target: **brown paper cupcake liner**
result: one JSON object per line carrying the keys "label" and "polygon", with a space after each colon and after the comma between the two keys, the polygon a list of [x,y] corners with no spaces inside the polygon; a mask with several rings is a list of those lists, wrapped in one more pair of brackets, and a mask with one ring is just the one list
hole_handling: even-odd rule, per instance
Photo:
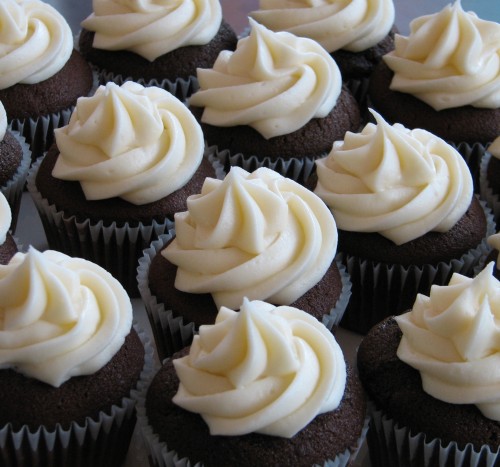
{"label": "brown paper cupcake liner", "polygon": [[23,136],[17,131],[9,129],[8,130],[17,140],[21,146],[23,153],[20,165],[18,167],[14,175],[5,185],[0,187],[0,190],[6,198],[10,206],[12,214],[11,232],[15,233],[22,195],[31,162],[31,152],[24,136]]}
{"label": "brown paper cupcake liner", "polygon": [[108,412],[102,412],[95,418],[87,417],[84,423],[73,422],[67,429],[63,429],[59,423],[54,430],[49,430],[42,426],[32,433],[26,425],[19,430],[15,431],[10,423],[0,429],[0,465],[11,466],[31,466],[64,467],[71,465],[85,465],[96,467],[120,466],[124,461],[136,422],[135,406],[138,399],[144,397],[154,373],[153,348],[149,339],[143,331],[138,329],[134,323],[137,332],[145,347],[145,362],[136,388],[132,390],[129,397],[124,397],[120,405],[113,405]]}
{"label": "brown paper cupcake liner", "polygon": [[352,296],[339,326],[361,334],[365,334],[376,324],[388,316],[400,314],[411,308],[418,293],[428,294],[432,284],[446,285],[454,272],[468,276],[472,276],[477,265],[490,249],[485,239],[495,231],[493,216],[490,209],[481,201],[481,205],[485,211],[487,223],[487,231],[485,237],[477,247],[462,255],[462,257],[448,262],[440,262],[436,265],[415,265],[405,266],[394,264],[379,263],[343,253],[341,253],[341,260],[345,264],[352,283]]}
{"label": "brown paper cupcake liner", "polygon": [[369,405],[372,418],[367,438],[372,466],[388,466],[428,467],[439,466],[471,467],[497,466],[500,462],[500,448],[493,452],[489,445],[483,445],[479,451],[470,443],[462,449],[454,442],[445,444],[439,439],[428,439],[424,433],[412,433],[408,427],[401,426],[395,421],[378,409],[371,401]]}
{"label": "brown paper cupcake liner", "polygon": [[494,219],[498,230],[498,226],[500,225],[500,196],[494,193],[493,189],[487,179],[487,170],[489,162],[492,156],[487,150],[481,160],[480,168],[479,185],[481,198],[485,201],[487,206],[492,210]]}
{"label": "brown paper cupcake liner", "polygon": [[[172,229],[168,234],[162,235],[152,243],[150,247],[144,250],[144,255],[139,260],[139,266],[137,270],[137,279],[139,292],[144,303],[153,332],[161,361],[174,353],[191,344],[195,331],[194,323],[184,321],[183,317],[175,316],[173,311],[157,301],[157,297],[152,294],[149,288],[149,268],[153,259],[175,235],[175,229]],[[351,296],[351,282],[345,267],[338,261],[336,261],[342,279],[342,292],[335,305],[328,314],[323,316],[323,324],[334,333],[339,324],[346,309]]]}

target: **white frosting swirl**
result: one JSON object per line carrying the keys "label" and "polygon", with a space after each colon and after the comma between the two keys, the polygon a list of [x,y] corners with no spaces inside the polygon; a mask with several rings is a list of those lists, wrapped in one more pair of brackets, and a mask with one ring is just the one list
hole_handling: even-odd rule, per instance
{"label": "white frosting swirl", "polygon": [[0,103],[0,141],[3,141],[7,128],[8,123],[7,116],[5,109],[1,101]]}
{"label": "white frosting swirl", "polygon": [[9,231],[12,220],[11,208],[7,200],[0,190],[0,246],[5,242],[8,231]]}
{"label": "white frosting swirl", "polygon": [[494,157],[498,159],[500,159],[500,136],[498,136],[491,144],[488,148],[488,152]]}
{"label": "white frosting swirl", "polygon": [[71,29],[63,17],[50,5],[38,0],[1,0],[0,5],[0,89],[6,89],[18,83],[33,84],[46,80],[58,72],[68,60],[73,50],[73,39]]}
{"label": "white frosting swirl", "polygon": [[133,82],[125,82],[121,87],[109,81],[105,86],[100,86],[93,97],[80,97],[67,126],[55,130],[56,141],[60,153],[53,171],[54,177],[66,180],[79,181],[87,200],[95,200],[119,197],[133,204],[140,205],[158,200],[184,186],[196,171],[203,157],[204,143],[201,127],[186,106],[170,93],[158,87],[145,87]]}
{"label": "white frosting swirl", "polygon": [[473,12],[464,12],[459,0],[452,5],[448,5],[439,13],[418,18],[410,24],[411,31],[408,37],[395,35],[395,50],[383,57],[388,66],[395,72],[390,88],[394,90],[414,95],[437,110],[471,105],[475,107],[496,109],[500,107],[500,24],[479,19]]}
{"label": "white frosting swirl", "polygon": [[244,297],[269,301],[276,304],[289,305],[311,288],[322,278],[334,259],[337,246],[337,232],[334,219],[325,204],[313,193],[297,183],[267,168],[260,168],[251,174],[238,167],[233,167],[223,181],[210,178],[205,179],[201,194],[190,196],[187,201],[188,211],[176,214],[175,219],[176,237],[162,253],[169,261],[178,266],[175,287],[180,290],[192,293],[211,293],[218,308],[225,306],[235,309],[240,306]]}
{"label": "white frosting swirl", "polygon": [[500,232],[497,233],[492,235],[491,235],[487,238],[487,242],[490,247],[498,252],[498,256],[497,258],[496,265],[497,269],[500,268]]}
{"label": "white frosting swirl", "polygon": [[377,232],[399,245],[420,237],[430,231],[445,232],[452,228],[468,209],[473,195],[473,183],[469,169],[460,154],[443,140],[424,130],[418,129],[410,130],[399,124],[391,126],[377,112],[371,111],[377,124],[368,123],[360,133],[346,132],[344,141],[336,141],[328,157],[316,161],[318,178],[318,184],[314,191],[322,198],[331,209],[340,229],[359,232]]}
{"label": "white frosting swirl", "polygon": [[336,409],[342,399],[346,382],[346,369],[343,354],[332,334],[315,318],[298,309],[285,306],[277,307],[261,301],[250,302],[245,299],[239,313],[222,306],[214,325],[201,326],[199,334],[194,337],[189,356],[173,360],[180,382],[178,391],[172,401],[187,410],[200,414],[208,425],[212,435],[240,435],[254,432],[290,438],[312,421],[316,415]]}
{"label": "white frosting swirl", "polygon": [[392,0],[353,0],[349,1],[339,0],[260,0],[259,4],[260,10],[251,12],[250,16],[260,23],[275,31],[287,31],[298,36],[311,38],[318,42],[330,53],[340,49],[356,52],[361,52],[377,44],[388,34],[393,25],[395,17],[395,8]]}
{"label": "white frosting swirl", "polygon": [[150,61],[154,61],[158,57],[178,48],[193,45],[204,45],[211,41],[218,31],[222,20],[222,11],[219,0],[93,0],[93,13],[80,24],[86,29],[95,32],[93,47],[112,51],[121,50],[127,50],[135,53]]}
{"label": "white frosting swirl", "polygon": [[452,277],[448,286],[432,286],[430,296],[418,295],[412,311],[396,318],[403,334],[397,353],[399,358],[420,372],[424,390],[435,398],[454,404],[475,404],[486,417],[500,422],[500,283],[492,274],[493,262],[474,278],[469,278],[456,273]]}
{"label": "white frosting swirl", "polygon": [[62,253],[49,250],[42,253],[31,247],[27,253],[17,253],[7,266],[0,266],[0,369],[12,368],[21,373],[57,387],[73,376],[92,374],[104,366],[121,347],[132,326],[132,307],[129,297],[118,281],[102,268],[91,262],[78,258],[72,258]]}
{"label": "white frosting swirl", "polygon": [[324,118],[333,108],[341,91],[342,82],[339,68],[323,47],[310,39],[300,38],[286,32],[274,33],[250,19],[251,29],[249,36],[239,40],[236,51],[222,51],[211,69],[198,69],[197,73],[200,89],[190,97],[190,105],[204,107],[202,121],[212,125],[226,127],[240,125],[250,125],[266,139],[298,130],[313,118]]}

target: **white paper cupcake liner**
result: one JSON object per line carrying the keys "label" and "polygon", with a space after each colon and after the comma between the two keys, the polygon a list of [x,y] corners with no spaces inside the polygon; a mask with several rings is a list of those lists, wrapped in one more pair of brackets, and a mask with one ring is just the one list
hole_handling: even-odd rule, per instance
{"label": "white paper cupcake liner", "polygon": [[120,405],[114,405],[110,408],[109,413],[101,412],[95,419],[88,417],[83,424],[74,422],[66,429],[62,428],[59,424],[53,430],[49,430],[42,426],[34,432],[30,432],[29,428],[25,426],[18,430],[13,430],[11,423],[0,428],[0,465],[26,467],[33,466],[60,467],[73,466],[78,459],[78,465],[86,465],[94,467],[120,466],[125,458],[130,440],[136,423],[135,407],[137,400],[144,397],[154,373],[153,348],[149,339],[143,331],[136,328],[136,323],[133,324],[145,348],[145,362],[136,388],[132,390],[129,397],[124,397]]}
{"label": "white paper cupcake liner", "polygon": [[5,185],[0,187],[0,190],[6,198],[11,209],[12,215],[11,232],[14,233],[17,225],[17,222],[22,195],[31,162],[31,152],[24,136],[23,136],[17,131],[9,129],[10,133],[14,136],[21,146],[23,154],[20,165],[18,167],[14,175]]}
{"label": "white paper cupcake liner", "polygon": [[443,444],[440,439],[428,439],[424,433],[412,433],[408,427],[401,426],[395,421],[376,408],[374,404],[370,402],[370,410],[372,419],[368,435],[368,441],[372,465],[388,467],[395,466],[422,467],[447,466],[462,467],[489,467],[498,466],[500,462],[500,448],[493,452],[488,445],[483,446],[478,451],[470,442],[462,449],[454,442]]}
{"label": "white paper cupcake liner", "polygon": [[415,265],[405,266],[375,262],[347,254],[341,254],[340,258],[347,268],[352,284],[352,295],[340,325],[344,328],[358,333],[365,334],[376,324],[388,316],[400,314],[411,308],[418,292],[428,294],[432,284],[446,285],[454,272],[469,276],[473,276],[475,268],[490,249],[487,243],[487,237],[495,231],[493,216],[490,209],[485,205],[484,201],[479,201],[485,212],[487,224],[486,235],[478,246],[464,254],[460,258],[445,262],[441,262],[436,265]]}
{"label": "white paper cupcake liner", "polygon": [[[175,235],[175,228],[167,234],[161,235],[158,239],[152,242],[149,248],[145,249],[143,257],[139,259],[139,265],[137,269],[137,281],[139,291],[147,312],[158,349],[160,361],[170,356],[174,353],[191,344],[192,339],[196,330],[194,323],[185,321],[182,317],[174,316],[173,311],[158,301],[156,296],[151,293],[149,286],[149,270],[152,260]],[[323,316],[322,322],[334,334],[350,301],[352,284],[345,267],[340,262],[336,261],[340,273],[342,284],[341,293],[335,305],[328,314]]]}
{"label": "white paper cupcake liner", "polygon": [[[202,467],[202,463],[192,464],[188,458],[179,458],[178,454],[174,451],[169,449],[166,443],[161,441],[149,423],[145,408],[146,396],[144,393],[144,397],[139,398],[136,406],[138,427],[140,431],[151,465],[157,467]],[[336,459],[327,459],[322,465],[325,467],[339,467],[354,466],[358,455],[365,442],[370,422],[370,417],[366,416],[360,436],[354,449],[348,449],[334,458]]]}

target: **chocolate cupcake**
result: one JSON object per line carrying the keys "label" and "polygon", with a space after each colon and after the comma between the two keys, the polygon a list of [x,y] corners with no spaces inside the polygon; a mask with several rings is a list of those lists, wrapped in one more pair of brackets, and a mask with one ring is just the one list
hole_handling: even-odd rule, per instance
{"label": "chocolate cupcake", "polygon": [[223,20],[221,7],[218,0],[205,0],[197,2],[181,2],[177,5],[156,3],[149,5],[137,2],[129,2],[125,5],[117,0],[98,0],[93,2],[93,13],[82,22],[82,29],[79,39],[79,49],[83,55],[98,71],[100,83],[111,81],[121,85],[127,80],[133,80],[146,86],[152,85],[164,88],[182,100],[197,89],[196,72],[197,67],[211,67],[221,50],[234,50],[237,40],[236,34],[228,23]]}
{"label": "chocolate cupcake", "polygon": [[361,123],[359,107],[353,95],[342,83],[340,72],[334,61],[321,45],[310,39],[298,37],[286,32],[275,33],[250,19],[251,29],[249,36],[240,39],[235,52],[226,51],[221,53],[212,69],[199,69],[197,74],[200,89],[189,98],[189,106],[201,124],[207,144],[213,147],[228,171],[230,166],[240,166],[249,172],[263,165],[299,182],[306,180],[314,168],[314,159],[326,154],[336,139],[341,139],[347,130],[356,131]]}
{"label": "chocolate cupcake", "polygon": [[244,298],[264,300],[274,304],[299,306],[332,329],[338,325],[350,295],[350,284],[347,274],[335,261],[337,238],[336,226],[332,215],[318,197],[297,183],[267,168],[261,168],[251,174],[235,166],[223,180],[206,179],[200,195],[191,196],[188,200],[188,211],[175,215],[175,238],[165,236],[146,250],[138,271],[139,290],[146,306],[161,355],[167,356],[189,344],[194,330],[205,324],[213,324],[220,306],[227,306],[237,309]]}
{"label": "chocolate cupcake", "polygon": [[56,132],[56,144],[30,174],[28,186],[40,214],[50,248],[97,262],[119,279],[131,295],[137,295],[136,271],[137,261],[143,251],[158,235],[166,232],[173,224],[174,213],[185,209],[187,196],[198,192],[206,176],[216,176],[215,166],[203,157],[204,146],[201,129],[186,107],[174,96],[161,88],[141,86],[137,83],[128,82],[120,87],[113,83],[100,87],[92,98],[80,98],[69,124]]}
{"label": "chocolate cupcake", "polygon": [[73,39],[71,29],[63,17],[50,5],[39,0],[25,1],[6,0],[3,4],[1,16],[3,29],[16,32],[2,35],[3,47],[7,51],[0,60],[0,99],[6,110],[8,119],[14,129],[24,136],[29,144],[34,159],[42,154],[53,142],[53,130],[67,123],[72,109],[78,97],[89,95],[93,85],[93,74],[88,64],[73,47]]}
{"label": "chocolate cupcake", "polygon": [[499,346],[489,344],[495,341],[496,326],[479,324],[494,321],[499,305],[498,301],[499,281],[492,276],[492,262],[484,271],[473,279],[455,274],[448,285],[433,287],[429,296],[419,295],[411,311],[395,318],[391,317],[376,325],[361,342],[357,358],[359,375],[369,399],[373,402],[368,440],[372,465],[418,465],[425,466],[442,465],[467,466],[496,465],[499,455],[500,419],[498,415],[499,397],[498,360]]}
{"label": "chocolate cupcake", "polygon": [[417,293],[428,293],[432,284],[444,285],[455,271],[470,276],[487,248],[486,239],[494,230],[492,217],[474,195],[471,175],[462,157],[454,148],[441,139],[422,129],[410,130],[399,124],[390,125],[377,113],[373,112],[376,124],[368,123],[360,134],[347,133],[345,139],[336,143],[328,157],[317,161],[318,182],[315,191],[332,210],[339,229],[339,251],[350,275],[353,286],[351,299],[341,325],[364,334],[375,324],[387,316],[402,313],[411,306]]}
{"label": "chocolate cupcake", "polygon": [[[140,401],[137,410],[142,434],[154,466],[173,465],[174,459],[207,465],[323,465],[327,460],[344,466],[353,461],[360,442],[364,435],[365,409],[364,396],[354,371],[346,366],[342,352],[331,333],[314,318],[298,309],[284,306],[278,307],[259,301],[245,301],[238,312],[222,307],[215,325],[203,326],[190,348],[166,361],[155,377],[144,400]],[[210,389],[210,379],[219,381],[218,390]],[[298,395],[292,388],[300,384],[302,395]],[[205,364],[200,365],[201,352],[205,354]],[[219,335],[214,343],[214,333]]]}
{"label": "chocolate cupcake", "polygon": [[0,362],[0,391],[2,398],[0,414],[0,464],[5,465],[37,465],[66,466],[68,458],[77,458],[87,465],[122,465],[135,424],[135,399],[144,387],[152,371],[152,348],[144,348],[145,336],[132,328],[132,306],[126,292],[112,276],[94,263],[78,258],[71,258],[61,253],[49,250],[41,253],[30,247],[28,253],[17,253],[7,266],[0,266],[1,313],[2,334],[10,336],[10,340],[3,340]]}

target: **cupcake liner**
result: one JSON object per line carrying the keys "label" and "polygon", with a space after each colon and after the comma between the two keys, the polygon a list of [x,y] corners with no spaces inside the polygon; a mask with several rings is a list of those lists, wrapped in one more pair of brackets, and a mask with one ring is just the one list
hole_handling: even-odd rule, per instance
{"label": "cupcake liner", "polygon": [[23,153],[20,165],[18,167],[14,175],[5,185],[0,187],[0,190],[6,198],[10,206],[12,214],[11,231],[14,234],[17,224],[17,223],[22,195],[30,164],[31,164],[31,152],[24,136],[23,136],[17,131],[8,129],[21,146]]}
{"label": "cupcake liner", "polygon": [[492,188],[489,183],[487,179],[487,170],[489,162],[492,156],[487,150],[481,160],[479,180],[480,193],[481,197],[485,202],[487,206],[492,210],[494,219],[496,224],[497,231],[500,224],[500,196],[494,193]]}
{"label": "cupcake liner", "polygon": [[0,465],[32,466],[37,465],[50,466],[87,465],[95,467],[120,466],[124,461],[136,422],[135,409],[136,401],[144,396],[154,373],[153,348],[150,341],[143,331],[136,329],[145,347],[145,363],[136,387],[132,390],[129,397],[124,397],[120,405],[113,405],[107,413],[103,411],[95,419],[88,416],[84,423],[73,422],[66,430],[58,424],[53,430],[49,430],[42,426],[32,433],[26,425],[17,431],[9,424],[0,429]]}
{"label": "cupcake liner", "polygon": [[346,266],[352,282],[352,295],[340,325],[344,328],[358,333],[365,334],[376,324],[388,316],[400,314],[411,308],[418,292],[428,294],[432,284],[446,285],[454,272],[471,277],[476,266],[490,249],[485,239],[495,231],[493,217],[491,211],[482,200],[480,202],[485,212],[487,223],[487,229],[486,234],[481,243],[475,248],[462,255],[462,257],[448,262],[440,262],[436,265],[427,264],[419,266],[415,265],[405,266],[394,264],[379,263],[343,253],[340,258]]}
{"label": "cupcake liner", "polygon": [[[168,449],[167,443],[161,441],[149,423],[145,408],[146,394],[138,400],[136,409],[138,425],[145,447],[148,453],[148,457],[151,465],[157,467],[200,467],[204,464],[199,463],[194,464],[187,458],[180,458],[176,452]],[[355,465],[356,458],[365,442],[369,426],[370,418],[367,416],[356,446],[352,450],[348,449],[334,458],[325,460],[323,467],[343,467]]]}
{"label": "cupcake liner", "polygon": [[368,109],[368,95],[369,77],[355,79],[353,78],[346,81],[345,84],[346,86],[355,98],[359,106],[361,114],[362,120],[362,127],[371,119],[371,115]]}
{"label": "cupcake liner", "polygon": [[227,149],[219,149],[216,145],[208,147],[207,150],[218,158],[223,165],[226,172],[228,172],[232,166],[237,166],[242,168],[249,172],[252,172],[261,167],[267,167],[286,177],[305,185],[310,176],[315,170],[315,160],[326,156],[326,154],[315,157],[306,156],[299,158],[284,159],[282,158],[272,159],[268,157],[260,158],[254,155],[246,156],[241,153],[233,154]]}
{"label": "cupcake liner", "polygon": [[[167,308],[164,304],[158,302],[156,296],[151,293],[149,286],[149,270],[152,260],[175,235],[175,228],[167,234],[161,235],[158,239],[152,242],[149,248],[145,249],[143,257],[139,259],[139,265],[137,269],[137,279],[139,292],[144,303],[153,332],[158,350],[160,360],[169,357],[174,353],[191,344],[192,339],[196,331],[194,323],[185,321],[182,317],[175,316],[172,310]],[[340,261],[335,261],[340,273],[342,284],[341,293],[335,305],[328,314],[323,316],[323,324],[334,334],[350,301],[352,284],[346,269]]]}
{"label": "cupcake liner", "polygon": [[479,467],[499,465],[500,461],[500,448],[493,452],[488,445],[483,445],[478,452],[470,442],[462,450],[456,442],[444,443],[439,439],[427,439],[425,433],[412,433],[408,427],[401,426],[394,420],[390,418],[380,410],[376,408],[374,404],[370,403],[371,420],[370,429],[367,437],[372,465],[377,465],[389,467],[393,466],[430,467],[434,466]]}

